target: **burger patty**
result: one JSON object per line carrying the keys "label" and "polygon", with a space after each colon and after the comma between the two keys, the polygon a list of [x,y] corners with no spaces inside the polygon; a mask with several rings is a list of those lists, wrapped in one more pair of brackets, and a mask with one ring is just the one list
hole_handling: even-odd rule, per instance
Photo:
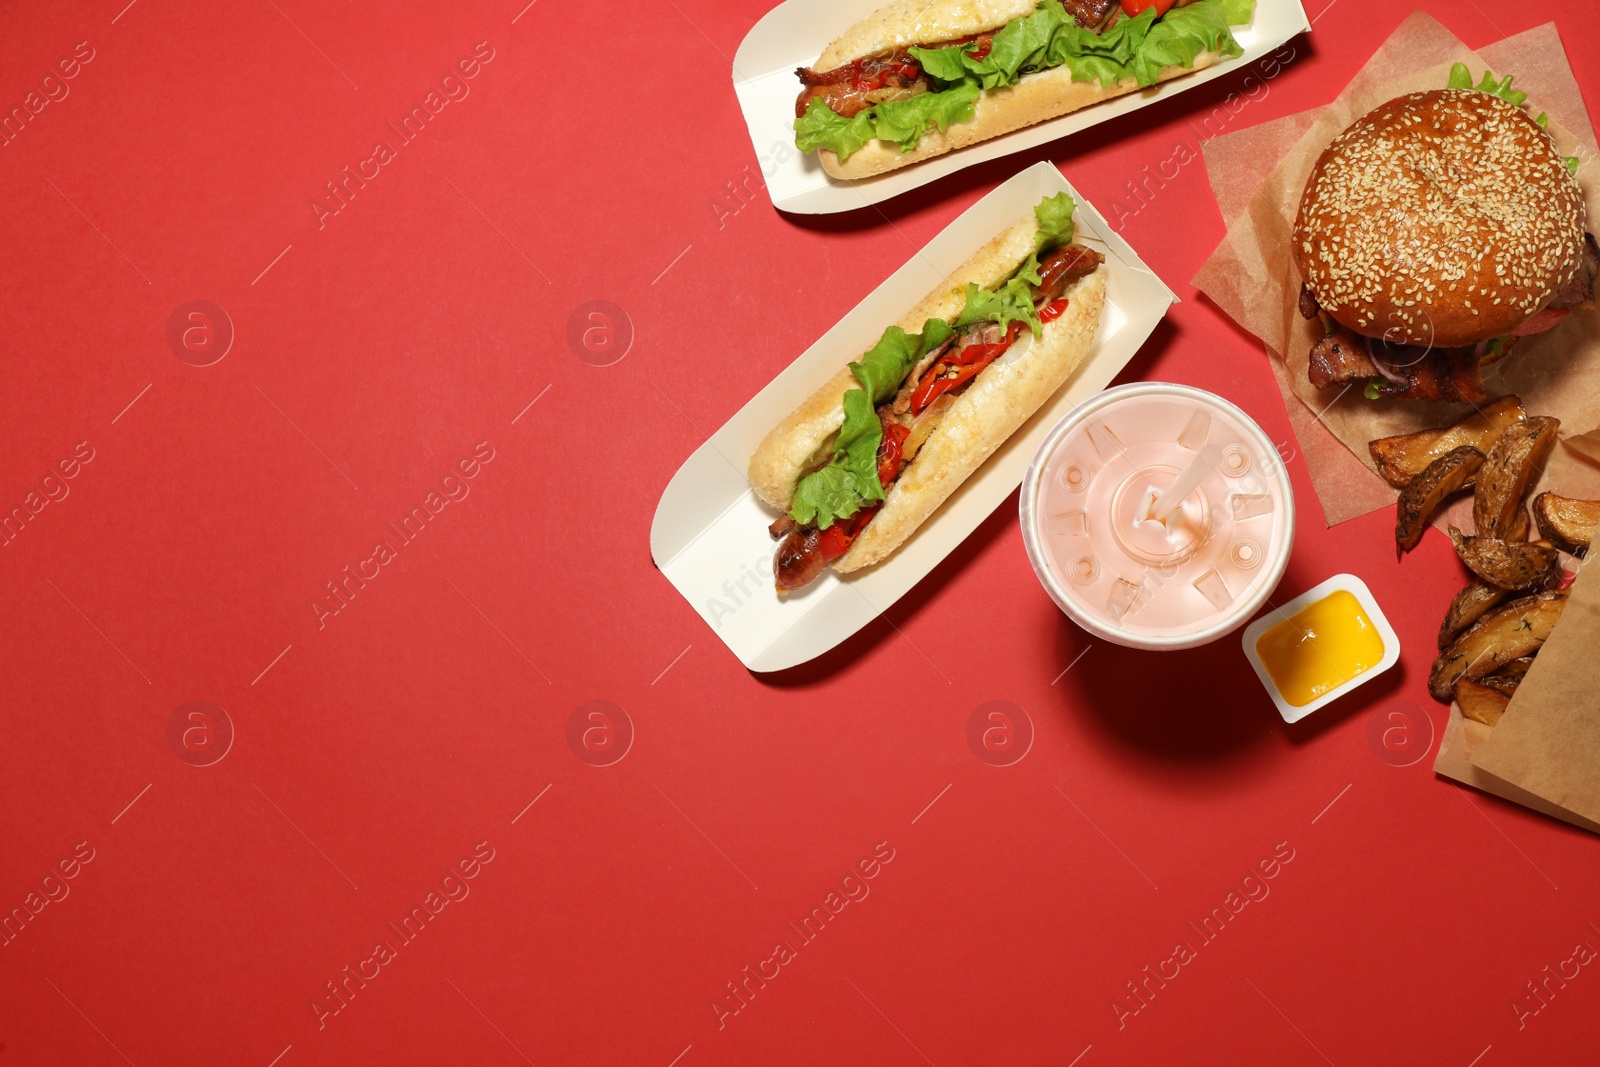
{"label": "burger patty", "polygon": [[[1475,348],[1451,348],[1415,349],[1408,362],[1390,367],[1390,376],[1379,368],[1371,353],[1371,340],[1336,324],[1333,329],[1316,342],[1311,349],[1308,373],[1310,382],[1319,388],[1365,381],[1378,381],[1381,395],[1400,399],[1439,400],[1460,403],[1480,403],[1488,398],[1482,377],[1481,360]],[[1395,378],[1404,377],[1403,384]]]}
{"label": "burger patty", "polygon": [[[1337,323],[1313,344],[1309,355],[1308,380],[1318,388],[1377,379],[1381,395],[1397,398],[1477,403],[1488,397],[1482,377],[1483,358],[1477,347],[1410,349],[1412,354],[1385,374],[1372,355],[1373,340]],[[1582,263],[1570,282],[1555,294],[1544,311],[1596,310],[1595,289],[1600,273],[1600,247],[1592,233],[1586,233]],[[1309,285],[1302,285],[1297,308],[1306,319],[1316,319],[1321,313],[1319,302]],[[1501,351],[1509,350],[1515,339],[1507,338]],[[1394,379],[1404,376],[1405,385]]]}

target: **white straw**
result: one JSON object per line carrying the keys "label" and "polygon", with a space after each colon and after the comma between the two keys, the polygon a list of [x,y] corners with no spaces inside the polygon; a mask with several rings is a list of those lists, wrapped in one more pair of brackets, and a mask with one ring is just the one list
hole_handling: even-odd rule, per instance
{"label": "white straw", "polygon": [[1184,498],[1189,495],[1221,460],[1222,452],[1216,445],[1208,444],[1200,452],[1188,468],[1163,492],[1152,497],[1147,519],[1165,524],[1167,520],[1180,506]]}

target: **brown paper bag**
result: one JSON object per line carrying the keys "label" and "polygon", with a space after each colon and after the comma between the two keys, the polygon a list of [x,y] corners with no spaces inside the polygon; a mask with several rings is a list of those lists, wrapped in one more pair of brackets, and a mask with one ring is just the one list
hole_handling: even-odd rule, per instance
{"label": "brown paper bag", "polygon": [[1434,767],[1436,773],[1596,833],[1600,833],[1600,822],[1592,822],[1541,797],[1495,776],[1475,764],[1473,760],[1495,730],[1482,724],[1465,718],[1457,707],[1452,705]]}
{"label": "brown paper bag", "polygon": [[1558,624],[1537,655],[1499,723],[1466,756],[1473,766],[1564,811],[1551,813],[1600,833],[1600,685],[1596,681],[1595,659],[1600,647],[1600,568],[1600,564],[1582,567]]}
{"label": "brown paper bag", "polygon": [[[1443,86],[1452,62],[1466,62],[1478,76],[1485,68],[1516,75],[1516,87],[1529,93],[1529,105],[1548,112],[1558,145],[1585,160],[1579,174],[1586,187],[1591,224],[1600,219],[1600,163],[1595,160],[1594,134],[1555,26],[1545,24],[1474,53],[1429,16],[1418,11],[1403,23],[1328,107],[1205,141],[1203,149],[1212,184],[1229,226],[1228,234],[1194,279],[1194,285],[1264,342],[1328,523],[1332,525],[1393,503],[1396,494],[1374,472],[1366,445],[1370,439],[1454,421],[1469,409],[1445,404],[1366,399],[1359,391],[1318,390],[1306,380],[1307,355],[1319,327],[1300,318],[1296,308],[1301,279],[1288,250],[1288,237],[1310,167],[1327,143],[1360,115],[1398,94]],[[1600,467],[1583,457],[1581,449],[1600,457],[1600,419],[1600,327],[1600,314],[1575,315],[1555,331],[1522,340],[1513,354],[1484,370],[1491,395],[1518,393],[1530,412],[1561,418],[1563,439],[1572,441],[1550,459],[1541,488],[1558,485],[1567,495],[1600,496]],[[1459,501],[1436,517],[1436,523],[1461,525],[1470,501]],[[1587,389],[1573,389],[1573,382],[1591,383]]]}

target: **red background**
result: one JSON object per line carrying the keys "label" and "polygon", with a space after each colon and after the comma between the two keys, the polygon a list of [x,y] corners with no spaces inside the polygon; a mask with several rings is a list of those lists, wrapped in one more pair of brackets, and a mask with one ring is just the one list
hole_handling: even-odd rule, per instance
{"label": "red background", "polygon": [[[1423,688],[1435,624],[1462,575],[1438,533],[1397,566],[1386,511],[1325,531],[1299,456],[1288,463],[1303,508],[1283,598],[1344,570],[1368,580],[1407,648],[1399,669],[1294,728],[1281,724],[1234,642],[1160,658],[1093,643],[1059,614],[1030,575],[1010,501],[886,616],[821,660],[774,677],[746,673],[650,563],[646,534],[657,497],[682,459],[797,353],[971,202],[1027,163],[1051,158],[1109,218],[1139,167],[1164,161],[1239,81],[1229,77],[1068,141],[982,165],[875,209],[817,219],[773,212],[730,87],[729,58],[765,3],[679,0],[622,11],[592,2],[212,5],[116,0],[90,5],[9,4],[0,16],[0,104],[13,108],[82,40],[94,55],[0,152],[5,348],[0,508],[20,507],[80,441],[94,454],[1,550],[0,910],[56,893],[0,950],[0,1064],[608,1063],[995,1063],[1550,1064],[1592,1060],[1600,975],[1586,968],[1520,1023],[1512,1003],[1581,941],[1600,946],[1600,848],[1593,837],[1435,778],[1429,765],[1446,712]],[[1183,298],[1122,377],[1187,381],[1235,399],[1292,452],[1287,420],[1259,348],[1186,284],[1223,231],[1198,162],[1125,223],[1124,235]],[[1335,0],[1238,127],[1325,103],[1410,10],[1374,0]],[[1581,84],[1600,77],[1600,38],[1581,0],[1485,5],[1430,0],[1425,7],[1474,47],[1555,18]],[[485,40],[494,55],[418,136],[320,226],[309,203]],[[467,488],[322,626],[310,604],[483,441],[494,453]],[[237,333],[225,359],[196,368],[168,349],[167,318],[194,298],[220,305]],[[625,359],[597,368],[568,348],[567,316],[589,299],[617,303],[636,335]],[[968,719],[992,699],[1024,708],[1035,739],[1020,763],[992,767],[967,745]],[[568,719],[591,699],[623,708],[634,740],[619,763],[591,766],[568,741]],[[494,856],[410,945],[389,930],[482,841]],[[1209,945],[1189,930],[1281,843],[1294,857]],[[810,944],[790,929],[883,841],[893,856]],[[236,735],[222,760],[201,768],[179,758],[221,738],[220,715],[174,745],[168,724],[191,699],[221,706]],[[1114,1000],[1183,938],[1197,955],[1120,1026]],[[722,1023],[712,1003],[782,940],[797,954]],[[397,956],[321,1017],[313,1002],[384,939]],[[43,881],[83,841],[94,854],[69,880]]]}

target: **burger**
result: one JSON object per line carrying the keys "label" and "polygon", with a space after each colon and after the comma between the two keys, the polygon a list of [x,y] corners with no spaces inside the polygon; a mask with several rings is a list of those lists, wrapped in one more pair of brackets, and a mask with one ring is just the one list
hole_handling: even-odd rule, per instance
{"label": "burger", "polygon": [[1317,387],[1364,385],[1368,395],[1472,403],[1487,399],[1482,367],[1508,354],[1518,339],[1556,327],[1572,310],[1593,311],[1600,248],[1586,229],[1585,205],[1573,162],[1561,156],[1540,118],[1530,117],[1507,81],[1500,92],[1454,87],[1400,96],[1370,111],[1333,140],[1314,165],[1299,207],[1292,238],[1294,259],[1301,273],[1300,314],[1322,321],[1323,333],[1310,350],[1309,379]]}

